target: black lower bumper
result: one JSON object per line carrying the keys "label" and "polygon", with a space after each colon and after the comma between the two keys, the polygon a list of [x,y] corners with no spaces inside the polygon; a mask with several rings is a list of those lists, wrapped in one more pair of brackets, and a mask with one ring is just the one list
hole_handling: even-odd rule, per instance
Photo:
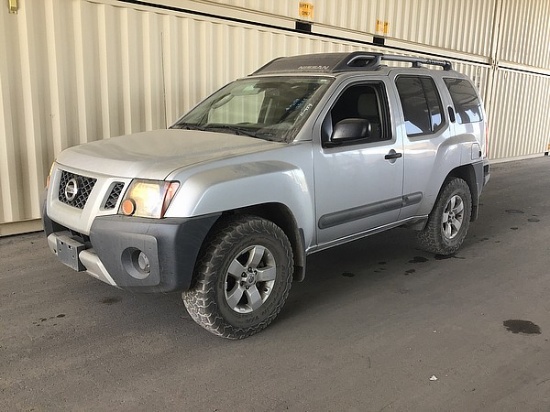
{"label": "black lower bumper", "polygon": [[[184,290],[190,287],[197,257],[207,234],[220,215],[219,214],[193,218],[167,218],[160,220],[130,217],[116,215],[99,217],[95,219],[90,230],[89,241],[86,241],[86,260],[90,261],[90,253],[94,254],[117,286],[123,289],[148,293]],[[43,215],[47,235],[67,229]]]}
{"label": "black lower bumper", "polygon": [[488,182],[490,178],[490,166],[488,162],[484,164],[484,178],[483,185],[485,186]]}

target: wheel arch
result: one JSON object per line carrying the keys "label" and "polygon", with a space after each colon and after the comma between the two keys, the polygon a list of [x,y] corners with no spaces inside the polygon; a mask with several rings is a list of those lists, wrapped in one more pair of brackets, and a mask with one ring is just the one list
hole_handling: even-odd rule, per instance
{"label": "wheel arch", "polygon": [[256,216],[270,221],[280,227],[288,238],[291,244],[294,257],[294,266],[293,281],[303,281],[305,277],[306,263],[305,243],[303,230],[298,227],[295,217],[286,205],[279,203],[267,203],[265,204],[259,204],[223,212],[221,218],[239,214],[247,214]]}
{"label": "wheel arch", "polygon": [[440,193],[441,192],[450,178],[460,178],[464,180],[467,184],[470,190],[472,201],[472,209],[471,214],[470,221],[474,221],[477,220],[479,212],[479,195],[477,187],[477,182],[475,170],[471,163],[466,165],[460,166],[452,170],[447,176],[444,183],[440,189]]}

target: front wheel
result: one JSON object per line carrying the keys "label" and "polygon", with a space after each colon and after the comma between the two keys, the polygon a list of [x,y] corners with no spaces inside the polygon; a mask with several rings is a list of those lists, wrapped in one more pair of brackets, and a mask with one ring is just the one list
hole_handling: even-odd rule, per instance
{"label": "front wheel", "polygon": [[457,251],[465,239],[469,226],[471,215],[472,203],[470,190],[468,185],[463,179],[457,178],[452,178],[447,180],[437,199],[432,211],[429,216],[427,225],[418,235],[419,244],[422,249],[432,253],[444,255],[451,255]]}
{"label": "front wheel", "polygon": [[270,324],[280,311],[285,302],[290,290],[293,270],[293,259],[291,245],[286,235],[278,226],[267,220],[253,216],[239,216],[226,219],[207,240],[196,266],[193,287],[188,291],[184,292],[182,296],[185,307],[195,322],[212,333],[230,339],[242,339],[259,332]]}

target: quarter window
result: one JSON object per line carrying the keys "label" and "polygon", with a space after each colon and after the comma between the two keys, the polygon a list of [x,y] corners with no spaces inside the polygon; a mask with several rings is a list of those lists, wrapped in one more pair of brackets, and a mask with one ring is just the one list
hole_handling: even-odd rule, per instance
{"label": "quarter window", "polygon": [[436,86],[431,78],[425,77],[400,76],[397,80],[396,84],[402,105],[407,135],[412,136],[426,134],[430,134],[438,131],[443,126],[442,106],[439,97]]}
{"label": "quarter window", "polygon": [[462,79],[443,79],[448,89],[455,108],[457,122],[463,124],[479,122],[483,120],[480,100],[475,90],[469,81]]}

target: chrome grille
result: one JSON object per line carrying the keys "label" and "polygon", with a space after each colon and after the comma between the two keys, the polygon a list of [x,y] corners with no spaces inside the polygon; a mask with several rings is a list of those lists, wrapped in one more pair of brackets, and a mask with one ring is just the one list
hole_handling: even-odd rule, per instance
{"label": "chrome grille", "polygon": [[[58,198],[61,202],[80,209],[83,209],[90,194],[97,180],[98,179],[77,175],[63,170],[62,173],[59,188]],[[71,190],[68,190],[69,186]]]}
{"label": "chrome grille", "polygon": [[111,209],[115,208],[116,205],[122,191],[124,187],[124,183],[120,182],[116,182],[112,188],[110,193],[104,205],[104,209]]}

